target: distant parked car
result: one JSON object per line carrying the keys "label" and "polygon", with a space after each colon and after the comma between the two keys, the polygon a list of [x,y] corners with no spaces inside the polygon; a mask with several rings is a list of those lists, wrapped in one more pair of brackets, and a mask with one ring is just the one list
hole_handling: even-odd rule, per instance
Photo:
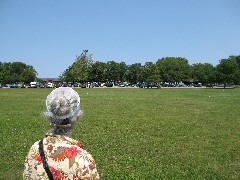
{"label": "distant parked car", "polygon": [[168,83],[170,82],[166,82],[162,85],[165,87],[176,87],[175,83],[170,83],[172,82]]}
{"label": "distant parked car", "polygon": [[176,85],[174,84],[169,84],[168,87],[176,87]]}
{"label": "distant parked car", "polygon": [[100,87],[100,84],[96,82],[92,82],[91,84],[90,82],[89,88]]}
{"label": "distant parked car", "polygon": [[30,87],[33,88],[37,88],[37,82],[34,81],[30,83]]}
{"label": "distant parked car", "polygon": [[202,83],[196,83],[198,84],[194,84],[194,87],[202,87]]}
{"label": "distant parked car", "polygon": [[12,83],[8,85],[10,86],[8,87],[13,88],[17,88],[17,85],[14,83]]}
{"label": "distant parked car", "polygon": [[75,83],[74,85],[73,83],[73,87],[79,87],[79,83]]}
{"label": "distant parked car", "polygon": [[113,87],[113,83],[109,82],[108,82],[104,84],[106,85],[104,86],[109,87]]}
{"label": "distant parked car", "polygon": [[4,88],[10,88],[9,85],[10,84],[2,84],[1,87]]}
{"label": "distant parked car", "polygon": [[156,82],[150,82],[149,85],[150,88],[157,87],[155,88],[160,88],[160,84]]}
{"label": "distant parked car", "polygon": [[178,86],[179,87],[186,87],[188,86],[183,83],[179,83]]}
{"label": "distant parked car", "polygon": [[84,88],[88,87],[87,86],[87,84],[85,83],[81,83],[80,82],[79,87]]}
{"label": "distant parked car", "polygon": [[54,88],[54,84],[50,82],[46,84],[48,85],[45,87],[50,88]]}
{"label": "distant parked car", "polygon": [[64,87],[68,87],[68,84],[66,82],[62,82],[64,83],[60,86]]}
{"label": "distant parked car", "polygon": [[139,82],[137,84],[136,82],[136,87],[141,88],[142,88],[142,86],[143,84]]}
{"label": "distant parked car", "polygon": [[29,84],[24,84],[25,89],[26,88],[30,88],[32,86]]}
{"label": "distant parked car", "polygon": [[207,84],[206,87],[208,87],[213,88],[213,84]]}
{"label": "distant parked car", "polygon": [[158,83],[154,82],[146,82],[145,84],[144,82],[144,87],[148,88],[152,88],[157,87],[155,88],[160,88],[160,85]]}
{"label": "distant parked car", "polygon": [[21,88],[25,85],[22,83],[16,83],[16,87],[19,88]]}
{"label": "distant parked car", "polygon": [[57,83],[59,84],[55,84],[55,88],[58,88],[62,86],[61,83]]}
{"label": "distant parked car", "polygon": [[36,86],[39,88],[45,88],[46,87],[45,84],[40,83]]}
{"label": "distant parked car", "polygon": [[117,86],[119,87],[126,87],[125,84],[122,83]]}
{"label": "distant parked car", "polygon": [[72,82],[68,82],[67,85],[68,87],[72,87],[73,85],[73,83]]}
{"label": "distant parked car", "polygon": [[159,83],[155,82],[146,82],[142,83],[137,83],[136,86],[140,88],[160,88],[161,87]]}

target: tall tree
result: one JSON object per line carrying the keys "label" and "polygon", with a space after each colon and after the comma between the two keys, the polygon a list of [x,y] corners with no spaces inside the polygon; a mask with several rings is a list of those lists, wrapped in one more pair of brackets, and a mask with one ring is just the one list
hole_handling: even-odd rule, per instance
{"label": "tall tree", "polygon": [[216,76],[216,71],[215,67],[211,64],[207,63],[202,64],[200,63],[196,64],[193,64],[192,67],[192,77],[195,82],[200,82],[204,84],[213,84],[215,82]]}
{"label": "tall tree", "polygon": [[120,62],[118,65],[118,77],[119,81],[123,82],[127,79],[125,79],[125,75],[127,71],[127,66],[125,62]]}
{"label": "tall tree", "polygon": [[[228,59],[231,59],[237,62],[239,68],[240,70],[240,55],[236,56],[231,55],[231,57],[230,55]],[[240,72],[239,70],[236,76],[235,84],[240,84]]]}
{"label": "tall tree", "polygon": [[2,70],[3,72],[3,65],[4,65],[1,61],[0,64],[0,83],[3,82],[3,77],[4,79],[3,75]]}
{"label": "tall tree", "polygon": [[106,64],[102,62],[96,61],[96,62],[92,64],[92,68],[90,69],[90,73],[89,75],[90,81],[99,82],[105,82],[106,80]]}
{"label": "tall tree", "polygon": [[118,75],[119,71],[119,64],[114,61],[108,61],[106,64],[106,75],[107,81],[110,81],[115,82],[119,81],[119,73]]}
{"label": "tall tree", "polygon": [[190,75],[190,66],[187,59],[179,57],[164,57],[166,58],[159,59],[156,63],[161,81],[166,82],[174,82],[189,81]]}
{"label": "tall tree", "polygon": [[144,81],[149,82],[159,82],[160,80],[159,76],[158,76],[156,64],[155,64],[152,62],[146,62],[142,68],[142,70]]}
{"label": "tall tree", "polygon": [[62,75],[61,79],[62,81],[73,82],[88,82],[89,80],[90,68],[91,70],[93,62],[92,60],[92,56],[87,54],[88,52],[87,50],[83,50],[83,52],[79,57],[78,55],[74,63],[65,70]]}
{"label": "tall tree", "polygon": [[144,80],[142,71],[142,67],[141,63],[137,63],[133,64],[129,66],[128,67],[127,71],[125,75],[127,81],[134,84],[138,82],[143,82]]}
{"label": "tall tree", "polygon": [[240,55],[236,56],[232,55],[231,56],[230,55],[228,59],[232,59],[232,60],[236,61],[240,69]]}
{"label": "tall tree", "polygon": [[239,67],[237,63],[234,59],[228,58],[230,59],[222,59],[218,65],[217,66],[217,79],[219,83],[223,83],[225,88],[227,84],[231,85],[232,84],[236,84],[238,82],[239,76]]}
{"label": "tall tree", "polygon": [[30,83],[30,82],[35,80],[36,79],[37,73],[33,66],[20,62],[8,62],[4,63],[5,62],[1,63],[0,74],[0,81],[4,83],[8,83],[23,82]]}
{"label": "tall tree", "polygon": [[34,66],[28,65],[27,66],[23,71],[22,69],[21,76],[20,74],[21,80],[19,81],[29,83],[35,80],[36,80],[37,74],[37,73],[33,67]]}

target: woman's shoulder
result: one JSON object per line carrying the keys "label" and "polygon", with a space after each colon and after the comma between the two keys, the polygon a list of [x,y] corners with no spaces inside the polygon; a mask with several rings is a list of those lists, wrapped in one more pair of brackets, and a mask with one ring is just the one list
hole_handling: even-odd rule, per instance
{"label": "woman's shoulder", "polygon": [[84,146],[78,141],[69,137],[45,137],[45,138],[38,140],[32,144],[32,148],[37,149],[39,148],[39,142],[42,140],[43,140],[43,143],[44,149],[47,148],[47,150],[50,150],[54,148],[55,147],[62,147],[76,149],[74,148],[80,149],[84,153],[89,154],[84,148]]}
{"label": "woman's shoulder", "polygon": [[[78,141],[69,137],[58,136],[52,137],[49,136],[43,139],[43,144],[45,152],[49,155],[53,155],[61,153],[63,154],[64,152],[64,156],[71,158],[73,155],[74,157],[78,155],[78,156],[85,157],[85,159],[90,158],[92,158],[92,156],[88,151],[84,149],[83,145]],[[36,141],[33,146],[38,147],[38,145],[39,141]]]}
{"label": "woman's shoulder", "polygon": [[56,163],[63,162],[67,162],[71,163],[71,166],[76,163],[78,163],[80,167],[81,166],[88,166],[94,162],[92,155],[86,150],[83,147],[80,142],[68,137],[63,137],[65,138],[60,137],[63,139],[56,138],[58,139],[51,139],[51,141],[50,142],[49,138],[45,138],[43,141],[45,153],[46,153],[47,157],[49,157],[50,161],[51,162]]}

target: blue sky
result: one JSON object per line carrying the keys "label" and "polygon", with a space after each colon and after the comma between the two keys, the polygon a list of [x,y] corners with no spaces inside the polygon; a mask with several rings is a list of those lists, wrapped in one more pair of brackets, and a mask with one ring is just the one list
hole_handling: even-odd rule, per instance
{"label": "blue sky", "polygon": [[34,67],[38,73],[38,77],[57,77],[69,66],[75,61],[76,55],[80,55],[86,48],[92,55],[94,61],[108,62],[112,60],[116,62],[125,62],[129,65],[136,63],[155,62],[160,58],[169,56],[178,57],[184,57],[189,60],[189,64],[200,63],[210,63],[214,65],[218,64],[220,59],[226,58],[230,55],[240,55],[240,0],[121,0],[117,1],[113,0],[84,0],[41,0],[37,1],[29,0],[0,0],[0,62],[13,62],[18,61],[23,62]]}

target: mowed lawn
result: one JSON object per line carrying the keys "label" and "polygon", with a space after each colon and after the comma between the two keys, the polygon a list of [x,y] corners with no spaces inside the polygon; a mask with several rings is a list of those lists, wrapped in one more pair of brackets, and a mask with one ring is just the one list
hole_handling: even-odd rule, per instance
{"label": "mowed lawn", "polygon": [[[93,156],[96,162],[99,173],[102,179],[215,179],[240,179],[240,88],[224,89],[187,88],[177,89],[173,88],[167,89],[107,88],[75,89],[81,95],[81,107],[85,114],[76,125],[73,134],[73,138],[79,140]],[[47,94],[53,89],[32,89],[0,89],[0,137],[1,141],[0,152],[0,179],[22,179],[22,175],[24,159],[32,143],[44,137],[49,125],[48,121],[41,117],[41,112],[45,111],[45,101]]]}

